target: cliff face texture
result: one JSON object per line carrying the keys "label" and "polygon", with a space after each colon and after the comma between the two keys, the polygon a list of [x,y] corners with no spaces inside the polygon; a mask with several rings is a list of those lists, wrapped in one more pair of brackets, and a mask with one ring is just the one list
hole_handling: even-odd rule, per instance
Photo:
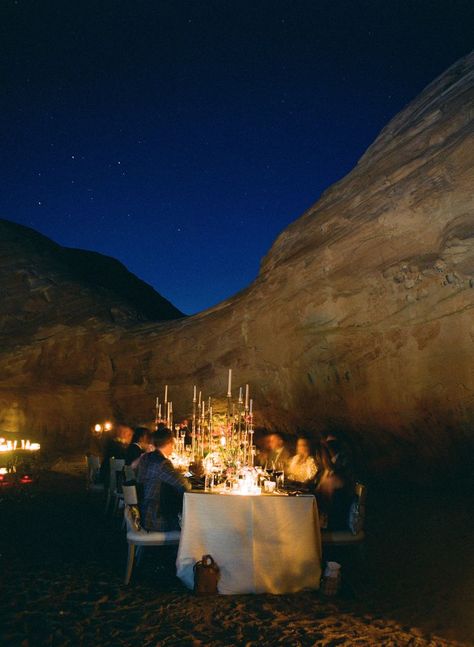
{"label": "cliff face texture", "polygon": [[[16,412],[23,424],[47,438],[63,435],[70,444],[81,441],[93,422],[111,415],[124,416],[135,421],[151,418],[155,393],[167,381],[176,414],[187,414],[193,383],[199,383],[206,395],[224,396],[228,366],[234,368],[235,384],[251,383],[259,423],[289,431],[343,428],[363,449],[372,468],[381,470],[415,461],[433,465],[450,457],[474,439],[474,62],[473,53],[450,68],[388,124],[351,173],[328,190],[317,203],[281,234],[262,263],[260,275],[249,288],[205,313],[175,321],[142,323],[118,305],[118,313],[105,316],[103,300],[91,296],[87,314],[83,307],[85,298],[70,290],[70,276],[57,270],[52,288],[38,287],[45,274],[35,275],[39,257],[24,251],[32,274],[19,276],[8,244],[2,244],[2,291],[8,295],[2,313],[0,359],[0,416]],[[50,307],[47,290],[57,290],[64,295]],[[39,300],[42,315],[36,315]]]}

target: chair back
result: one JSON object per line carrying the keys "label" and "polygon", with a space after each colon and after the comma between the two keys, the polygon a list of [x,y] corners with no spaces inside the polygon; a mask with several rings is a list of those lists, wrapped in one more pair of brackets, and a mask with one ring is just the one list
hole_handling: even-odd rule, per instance
{"label": "chair back", "polygon": [[122,489],[124,497],[124,502],[126,506],[131,505],[137,505],[138,503],[137,490],[135,485],[128,485],[130,486],[122,485]]}
{"label": "chair back", "polygon": [[367,488],[364,484],[357,482],[355,486],[355,496],[356,494],[359,510],[359,514],[361,526],[361,529],[363,529],[365,524],[366,510]]}
{"label": "chair back", "polygon": [[136,533],[140,533],[142,535],[147,535],[146,531],[142,529],[141,524],[139,508],[135,505],[125,504],[124,511],[124,517],[127,529],[127,533],[132,532],[136,535]]}
{"label": "chair back", "polygon": [[109,460],[110,477],[109,480],[109,488],[113,493],[117,488],[117,472],[121,472],[124,467],[125,463],[125,459],[116,459],[115,457],[111,457]]}
{"label": "chair back", "polygon": [[94,483],[95,479],[99,472],[100,468],[100,461],[98,456],[92,455],[86,455],[85,459],[86,459],[87,480],[88,484]]}
{"label": "chair back", "polygon": [[131,466],[129,465],[125,465],[124,468],[124,477],[125,483],[132,481],[136,481],[136,476],[135,472]]}

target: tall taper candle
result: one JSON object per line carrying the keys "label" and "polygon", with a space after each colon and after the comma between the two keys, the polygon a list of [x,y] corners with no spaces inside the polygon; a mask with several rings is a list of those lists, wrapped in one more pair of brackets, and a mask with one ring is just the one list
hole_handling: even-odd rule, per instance
{"label": "tall taper candle", "polygon": [[246,384],[245,389],[245,409],[249,410],[248,409],[249,405],[249,386],[250,385]]}
{"label": "tall taper candle", "polygon": [[250,405],[249,412],[251,416],[253,412],[253,399],[250,399]]}
{"label": "tall taper candle", "polygon": [[196,385],[194,385],[193,392],[193,402],[196,402],[197,389]]}
{"label": "tall taper candle", "polygon": [[228,376],[228,386],[227,397],[231,397],[232,395],[232,369],[229,369]]}
{"label": "tall taper candle", "polygon": [[239,389],[239,397],[238,402],[241,403],[243,402],[243,391],[241,386]]}
{"label": "tall taper candle", "polygon": [[167,404],[168,400],[168,386],[166,383],[164,393],[164,401],[165,405]]}

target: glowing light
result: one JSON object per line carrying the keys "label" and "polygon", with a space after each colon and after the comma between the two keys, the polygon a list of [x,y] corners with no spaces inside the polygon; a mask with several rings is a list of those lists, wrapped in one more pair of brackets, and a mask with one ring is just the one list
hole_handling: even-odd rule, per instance
{"label": "glowing light", "polygon": [[94,427],[94,431],[98,433],[100,433],[102,430],[102,426],[100,424],[96,424]]}
{"label": "glowing light", "polygon": [[113,426],[111,422],[105,422],[104,427],[106,431],[110,431],[111,430]]}
{"label": "glowing light", "polygon": [[10,452],[19,450],[28,451],[38,451],[41,446],[39,443],[31,443],[30,440],[20,440],[20,447],[18,447],[18,440],[12,441],[8,440],[7,442],[4,438],[0,438],[0,452]]}

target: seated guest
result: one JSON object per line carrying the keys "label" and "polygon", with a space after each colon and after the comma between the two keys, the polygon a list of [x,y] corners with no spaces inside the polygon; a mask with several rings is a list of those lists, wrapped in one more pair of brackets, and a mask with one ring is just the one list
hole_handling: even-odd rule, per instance
{"label": "seated guest", "polygon": [[169,459],[174,447],[174,437],[171,430],[165,428],[158,430],[152,434],[152,440],[155,450],[143,455],[138,463],[138,469],[137,480],[142,489],[143,493],[140,504],[141,522],[143,527],[147,530],[165,531],[179,529],[178,515],[182,509],[182,498],[184,492],[191,489],[189,482],[173,466]]}
{"label": "seated guest", "polygon": [[258,442],[258,450],[255,459],[255,464],[262,467],[265,467],[270,453],[269,438],[269,434],[265,432]]}
{"label": "seated guest", "polygon": [[188,420],[184,420],[180,423],[179,427],[179,431],[180,435],[184,435],[184,442],[185,446],[191,446],[192,444],[192,428],[189,424]]}
{"label": "seated guest", "polygon": [[125,458],[125,465],[132,465],[147,449],[150,442],[150,437],[151,433],[149,429],[145,427],[137,427],[134,432],[131,444],[127,447]]}
{"label": "seated guest", "polygon": [[271,432],[268,436],[268,443],[269,451],[265,467],[266,469],[270,469],[286,471],[290,456],[289,451],[286,449],[282,435],[278,432]]}
{"label": "seated guest", "polygon": [[327,529],[332,530],[346,530],[348,526],[348,519],[350,506],[354,498],[355,481],[354,477],[352,456],[348,445],[331,433],[322,441],[321,450],[321,458],[324,471],[317,489],[317,498],[320,511],[327,519]]}
{"label": "seated guest", "polygon": [[112,432],[105,437],[100,472],[101,480],[107,485],[109,481],[109,462],[110,458],[114,457],[118,459],[125,459],[128,446],[130,445],[133,435],[133,429],[128,425],[123,423],[119,423]]}
{"label": "seated guest", "polygon": [[314,459],[310,454],[310,445],[308,439],[302,437],[297,440],[296,447],[296,455],[290,460],[287,471],[287,478],[292,481],[300,483],[307,484],[314,481],[318,470]]}

